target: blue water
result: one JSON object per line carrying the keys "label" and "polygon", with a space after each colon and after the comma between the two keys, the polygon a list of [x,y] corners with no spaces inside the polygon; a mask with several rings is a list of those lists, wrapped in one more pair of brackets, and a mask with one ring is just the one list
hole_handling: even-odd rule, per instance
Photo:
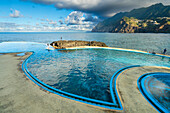
{"label": "blue water", "polygon": [[[45,50],[46,46],[46,43],[49,43],[53,41],[59,40],[61,36],[65,39],[80,40],[92,40],[105,42],[108,46],[126,48],[136,49],[148,51],[153,51],[161,53],[164,48],[167,48],[167,54],[170,54],[170,34],[122,34],[100,33],[1,33],[0,36],[0,44],[0,53],[9,52],[17,52],[34,51],[35,53],[29,60],[27,66],[29,71],[39,79],[49,85],[63,91],[90,98],[95,99],[111,102],[111,99],[109,89],[109,82],[112,75],[119,69],[127,66],[134,65],[138,65],[161,66],[170,67],[170,59],[151,55],[142,54],[111,50],[103,50],[97,49],[81,50],[59,51],[58,50],[50,51]],[[23,42],[7,42],[5,41],[25,41]]]}
{"label": "blue water", "polygon": [[60,36],[61,38],[62,36],[63,40],[80,40],[95,41],[99,41],[104,42],[109,46],[113,47],[117,47],[133,49],[148,51],[150,51],[152,52],[153,50],[158,53],[162,53],[164,48],[167,48],[167,54],[169,54],[170,56],[170,34],[142,33],[131,34],[115,33],[93,33],[75,32],[57,32],[55,33],[0,33],[0,42],[13,41],[20,41],[33,42],[46,43],[50,43],[54,41],[60,40]]}
{"label": "blue water", "polygon": [[150,99],[154,101],[154,103],[158,103],[156,104],[161,107],[158,107],[163,110],[166,110],[166,112],[170,111],[170,74],[155,74],[157,75],[145,76],[147,77],[143,78],[141,84],[145,87],[143,87],[145,90],[145,92]]}
{"label": "blue water", "polygon": [[18,56],[24,56],[25,55],[25,51],[24,53],[20,53],[16,55]]}

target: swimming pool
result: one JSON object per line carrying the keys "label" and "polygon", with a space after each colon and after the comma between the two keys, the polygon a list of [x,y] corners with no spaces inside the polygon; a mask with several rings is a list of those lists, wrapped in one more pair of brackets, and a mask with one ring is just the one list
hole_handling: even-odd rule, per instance
{"label": "swimming pool", "polygon": [[[34,54],[28,58],[24,64],[24,67],[28,74],[32,75],[38,80],[42,82],[43,87],[49,86],[50,90],[55,91],[63,96],[70,97],[85,102],[89,104],[102,105],[102,107],[108,106],[112,109],[122,109],[120,104],[118,101],[118,97],[114,93],[114,100],[111,96],[110,81],[115,72],[120,69],[131,65],[156,66],[170,67],[170,59],[166,57],[154,56],[156,55],[138,53],[134,52],[122,51],[111,49],[91,48],[76,50],[77,49],[71,50],[59,50],[49,51],[45,50],[46,44],[30,42],[32,43],[18,42],[14,42],[12,43],[0,43],[5,47],[0,49],[0,53],[7,52],[17,52],[30,51],[34,51]],[[24,50],[22,49],[24,45]],[[115,87],[113,84],[113,88]]]}

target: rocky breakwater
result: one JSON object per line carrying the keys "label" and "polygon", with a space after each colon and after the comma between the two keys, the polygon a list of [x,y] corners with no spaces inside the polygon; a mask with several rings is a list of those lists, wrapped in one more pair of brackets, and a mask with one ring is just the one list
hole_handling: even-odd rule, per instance
{"label": "rocky breakwater", "polygon": [[101,42],[93,41],[84,41],[70,40],[62,40],[58,41],[55,41],[50,44],[52,46],[57,49],[61,49],[65,48],[76,47],[91,46],[104,47],[108,47],[105,43]]}

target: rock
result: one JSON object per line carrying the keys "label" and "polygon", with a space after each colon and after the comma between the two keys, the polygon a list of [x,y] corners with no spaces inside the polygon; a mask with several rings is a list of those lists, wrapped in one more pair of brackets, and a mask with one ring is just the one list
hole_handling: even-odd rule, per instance
{"label": "rock", "polygon": [[58,41],[55,41],[50,44],[52,46],[57,49],[67,48],[72,47],[87,46],[93,46],[104,47],[108,47],[105,43],[101,42],[93,41],[85,41],[71,40],[62,40]]}

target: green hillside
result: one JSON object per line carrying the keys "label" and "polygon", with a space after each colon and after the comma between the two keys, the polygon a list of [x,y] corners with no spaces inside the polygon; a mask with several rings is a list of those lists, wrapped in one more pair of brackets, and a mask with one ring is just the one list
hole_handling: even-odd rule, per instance
{"label": "green hillside", "polygon": [[[114,16],[105,20],[104,21],[97,24],[92,30],[92,32],[115,32],[115,29],[117,28],[121,20],[125,17],[133,17],[137,19],[142,21],[147,20],[153,19],[152,20],[154,21],[158,18],[163,18],[160,21],[164,18],[162,17],[170,17],[170,6],[165,6],[161,3],[157,4],[156,4],[149,7],[144,8],[134,9],[131,11],[130,12],[118,13]],[[142,30],[138,30],[133,32],[140,32],[138,31],[142,32]],[[169,25],[168,23],[168,26],[166,25],[167,28]],[[159,25],[163,25],[162,23]],[[116,32],[120,32],[118,31],[116,31]],[[166,22],[168,21],[167,19]],[[147,32],[146,30],[145,32]],[[150,30],[149,32],[151,32]]]}

